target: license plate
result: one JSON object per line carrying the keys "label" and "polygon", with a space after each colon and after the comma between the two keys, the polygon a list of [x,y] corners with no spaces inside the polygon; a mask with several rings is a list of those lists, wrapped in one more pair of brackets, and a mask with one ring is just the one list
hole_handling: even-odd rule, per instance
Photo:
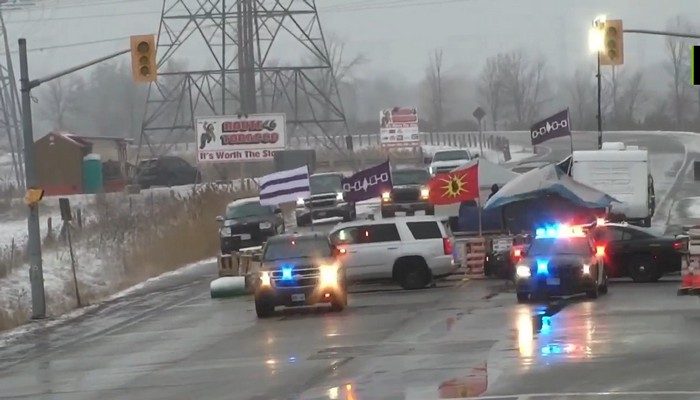
{"label": "license plate", "polygon": [[291,296],[291,300],[294,302],[300,302],[305,301],[305,294],[301,293],[302,294],[292,294]]}
{"label": "license plate", "polygon": [[319,212],[318,215],[320,217],[325,217],[327,216],[327,212],[323,211],[324,212]]}
{"label": "license plate", "polygon": [[241,240],[249,240],[251,239],[251,235],[249,234],[242,234],[240,235],[235,235]]}
{"label": "license plate", "polygon": [[547,278],[546,282],[548,286],[549,285],[560,285],[560,278]]}

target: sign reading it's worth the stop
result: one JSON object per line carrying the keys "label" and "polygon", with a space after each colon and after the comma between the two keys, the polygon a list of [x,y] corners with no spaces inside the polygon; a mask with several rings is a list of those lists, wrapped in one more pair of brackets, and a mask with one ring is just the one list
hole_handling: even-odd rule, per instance
{"label": "sign reading it's worth the stop", "polygon": [[222,116],[200,117],[195,118],[196,149],[196,159],[198,163],[219,163],[253,161],[273,160],[275,152],[284,149],[286,144],[286,114],[278,114],[255,114],[244,116]]}

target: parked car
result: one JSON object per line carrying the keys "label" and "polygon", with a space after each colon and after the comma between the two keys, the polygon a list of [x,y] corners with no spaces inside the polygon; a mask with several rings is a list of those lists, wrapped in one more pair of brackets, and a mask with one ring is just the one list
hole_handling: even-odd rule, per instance
{"label": "parked car", "polygon": [[350,221],[356,219],[356,210],[355,203],[346,201],[342,186],[343,175],[335,172],[329,173],[317,173],[310,176],[310,198],[304,199],[302,198],[298,199],[296,207],[296,216],[297,226],[304,226],[312,224],[314,219],[318,219],[340,217],[345,221]]}
{"label": "parked car", "polygon": [[262,245],[268,238],[285,232],[285,225],[281,210],[270,206],[265,206],[260,204],[259,198],[255,197],[236,200],[230,203],[226,208],[225,214],[216,218],[221,223],[220,232],[220,246],[222,254],[229,254],[242,248],[258,246]]}
{"label": "parked car", "polygon": [[191,184],[200,183],[202,178],[200,171],[181,158],[173,156],[164,156],[157,158],[149,159],[140,161],[136,168],[135,177],[136,183],[142,188],[146,189],[155,186],[164,186],[168,187]]}
{"label": "parked car", "polygon": [[434,207],[429,201],[429,191],[426,185],[430,178],[430,174],[427,170],[419,168],[404,168],[392,171],[392,181],[393,185],[392,189],[386,192],[382,193],[381,202],[381,214],[383,218],[393,217],[397,211],[404,212],[408,215],[414,215],[416,211],[424,211],[426,215],[434,215],[435,211]]}
{"label": "parked car", "polygon": [[330,233],[331,243],[338,248],[349,281],[374,281],[393,280],[405,289],[419,289],[431,284],[434,278],[447,276],[455,271],[458,266],[454,260],[451,232],[446,219],[433,216],[415,216],[377,220],[360,220],[338,224]]}

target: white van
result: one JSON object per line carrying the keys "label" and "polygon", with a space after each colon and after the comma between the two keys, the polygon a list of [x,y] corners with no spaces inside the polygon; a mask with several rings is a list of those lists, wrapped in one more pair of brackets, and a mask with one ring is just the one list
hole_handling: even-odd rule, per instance
{"label": "white van", "polygon": [[599,150],[573,151],[572,157],[571,176],[577,181],[597,189],[617,199],[620,203],[613,203],[611,211],[612,220],[621,220],[650,227],[656,205],[653,179],[651,175],[648,151],[637,147],[626,147],[621,143],[604,143],[603,149]]}

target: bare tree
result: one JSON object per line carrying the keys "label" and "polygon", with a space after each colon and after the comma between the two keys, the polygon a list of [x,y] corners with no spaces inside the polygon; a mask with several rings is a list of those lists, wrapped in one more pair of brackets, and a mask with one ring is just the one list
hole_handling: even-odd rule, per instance
{"label": "bare tree", "polygon": [[580,129],[587,129],[595,126],[595,115],[597,114],[596,105],[597,101],[596,92],[596,86],[594,82],[594,71],[591,65],[577,68],[570,81],[563,84],[567,89],[569,100],[572,111],[572,125]]}
{"label": "bare tree", "polygon": [[498,130],[503,105],[503,93],[504,89],[503,85],[501,68],[505,56],[502,54],[498,54],[488,58],[479,78],[479,82],[477,90],[482,100],[487,106],[489,111],[488,115],[492,125],[492,130]]}
{"label": "bare tree", "polygon": [[[685,124],[688,107],[690,103],[690,89],[688,79],[690,68],[690,43],[687,39],[672,37],[666,37],[666,48],[669,55],[669,59],[667,68],[671,76],[670,93],[673,117],[676,129],[682,129]],[[685,31],[689,32],[693,31],[691,23],[684,17],[678,16],[667,22],[668,29],[672,31]]]}
{"label": "bare tree", "polygon": [[637,117],[638,109],[647,99],[643,84],[643,75],[641,71],[636,71],[620,67],[613,67],[611,75],[605,86],[606,96],[604,96],[610,100],[605,103],[608,124],[612,127],[620,129],[630,128],[638,125],[640,118]]}
{"label": "bare tree", "polygon": [[545,77],[545,62],[543,58],[530,59],[521,51],[512,51],[501,58],[500,63],[501,78],[503,82],[503,95],[510,103],[513,120],[513,127],[522,129],[528,126],[538,118],[542,106],[549,99],[545,99],[546,82]]}
{"label": "bare tree", "polygon": [[446,89],[446,78],[444,69],[443,52],[440,48],[430,53],[429,64],[426,71],[426,76],[424,82],[424,86],[426,94],[425,99],[431,124],[434,130],[439,132],[443,130],[445,124],[447,96]]}
{"label": "bare tree", "polygon": [[70,118],[78,112],[80,93],[84,88],[84,82],[77,74],[63,78],[57,79],[47,83],[43,91],[39,102],[40,108],[39,112],[46,121],[50,123],[53,130],[67,130]]}

